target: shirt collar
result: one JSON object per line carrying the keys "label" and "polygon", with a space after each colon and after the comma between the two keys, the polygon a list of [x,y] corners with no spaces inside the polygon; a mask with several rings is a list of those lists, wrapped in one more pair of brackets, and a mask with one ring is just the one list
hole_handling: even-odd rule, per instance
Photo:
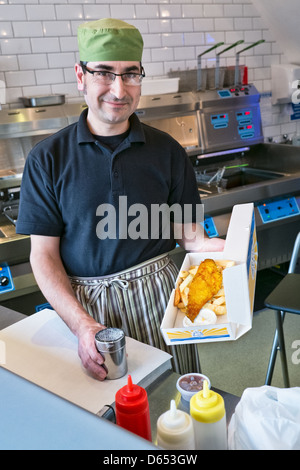
{"label": "shirt collar", "polygon": [[[87,116],[88,108],[82,111],[77,124],[77,137],[78,143],[94,142],[95,139],[89,129],[87,123]],[[145,136],[143,128],[141,122],[134,112],[129,118],[130,126],[130,132],[126,140],[132,143],[134,142],[138,142],[145,143]]]}

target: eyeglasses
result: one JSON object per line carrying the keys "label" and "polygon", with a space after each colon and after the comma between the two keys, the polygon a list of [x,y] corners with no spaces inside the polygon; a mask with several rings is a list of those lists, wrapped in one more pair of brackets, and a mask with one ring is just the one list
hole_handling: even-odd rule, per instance
{"label": "eyeglasses", "polygon": [[101,85],[111,85],[115,80],[117,76],[121,76],[123,83],[127,86],[136,86],[141,85],[142,80],[145,76],[145,73],[143,67],[141,69],[141,73],[128,72],[119,74],[111,72],[100,70],[101,71],[90,70],[83,64],[81,64],[82,69],[87,72],[93,75],[94,79]]}

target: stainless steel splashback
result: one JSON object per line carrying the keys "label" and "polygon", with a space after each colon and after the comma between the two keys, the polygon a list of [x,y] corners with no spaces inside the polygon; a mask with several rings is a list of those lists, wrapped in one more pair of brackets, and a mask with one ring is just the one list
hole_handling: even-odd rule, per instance
{"label": "stainless steel splashback", "polygon": [[73,103],[56,106],[47,106],[35,108],[25,108],[6,110],[0,110],[0,189],[16,186],[20,184],[26,158],[31,149],[40,141],[71,123],[77,121],[82,110],[86,107],[85,103]]}
{"label": "stainless steel splashback", "polygon": [[162,117],[164,118],[180,114],[191,113],[196,110],[195,109],[196,104],[194,94],[189,92],[183,92],[185,93],[167,94],[163,95],[145,96],[141,96],[139,104],[136,113],[142,120],[147,121],[145,120],[156,119]]}
{"label": "stainless steel splashback", "polygon": [[0,113],[0,138],[7,138],[8,136],[19,137],[47,132],[52,133],[60,129],[68,124],[68,120],[65,114],[62,106],[56,106],[54,107],[32,108],[24,108],[8,110],[2,110]]}

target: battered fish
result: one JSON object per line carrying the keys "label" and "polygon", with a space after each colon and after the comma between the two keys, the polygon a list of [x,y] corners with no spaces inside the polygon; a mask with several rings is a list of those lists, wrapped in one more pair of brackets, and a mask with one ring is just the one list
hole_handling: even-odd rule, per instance
{"label": "battered fish", "polygon": [[193,322],[199,313],[200,309],[215,295],[216,295],[221,288],[222,284],[222,274],[214,261],[210,259],[205,259],[200,265],[195,276],[189,286],[188,298],[188,302],[186,316]]}

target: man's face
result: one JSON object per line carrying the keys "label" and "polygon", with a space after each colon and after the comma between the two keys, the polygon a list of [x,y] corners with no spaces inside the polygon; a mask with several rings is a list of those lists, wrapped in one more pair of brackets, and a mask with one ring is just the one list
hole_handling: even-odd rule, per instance
{"label": "man's face", "polygon": [[[101,135],[114,135],[125,131],[128,127],[128,118],[136,109],[138,105],[141,93],[141,85],[132,86],[125,84],[121,76],[116,76],[112,82],[107,84],[98,76],[92,74],[87,71],[84,74],[82,67],[77,63],[75,69],[78,85],[78,89],[84,93],[86,103],[89,109],[88,114],[88,124],[92,132]],[[129,73],[141,73],[140,62],[118,62],[114,61],[110,62],[104,62],[88,62],[85,67],[91,71],[112,72],[116,74]]]}

